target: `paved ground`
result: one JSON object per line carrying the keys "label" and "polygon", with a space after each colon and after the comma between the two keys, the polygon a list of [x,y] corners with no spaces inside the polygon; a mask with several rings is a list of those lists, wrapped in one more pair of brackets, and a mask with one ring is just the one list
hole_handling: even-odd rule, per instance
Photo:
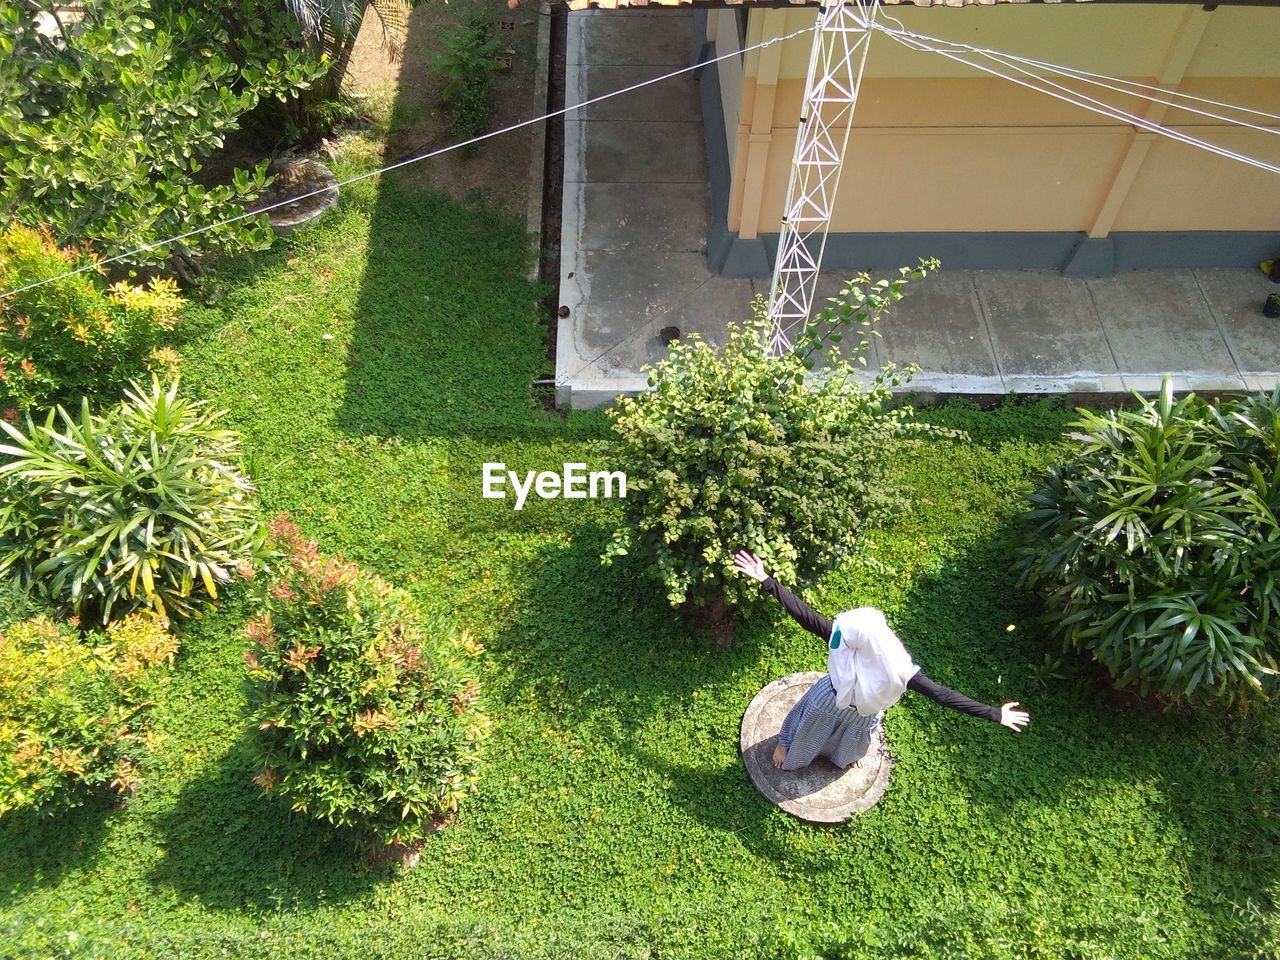
{"label": "paved ground", "polygon": [[[1165,373],[1173,373],[1178,388],[1210,391],[1273,388],[1280,379],[1280,322],[1262,317],[1261,304],[1276,288],[1258,270],[1135,270],[1106,279],[1078,279],[1040,271],[948,271],[916,284],[884,324],[869,363],[917,364],[921,369],[911,388],[940,394],[1107,393],[1156,389]],[[688,74],[576,111],[566,118],[561,302],[571,310],[559,327],[557,374],[559,399],[576,407],[592,406],[645,387],[641,367],[666,355],[657,331],[671,325],[718,341],[726,321],[747,317],[751,298],[768,287],[768,279],[731,279],[713,275],[706,266],[705,246],[709,213],[705,150],[696,80]],[[585,12],[569,14],[565,101],[570,105],[688,65],[691,14],[666,12]],[[818,295],[835,293],[843,277],[823,276]]]}

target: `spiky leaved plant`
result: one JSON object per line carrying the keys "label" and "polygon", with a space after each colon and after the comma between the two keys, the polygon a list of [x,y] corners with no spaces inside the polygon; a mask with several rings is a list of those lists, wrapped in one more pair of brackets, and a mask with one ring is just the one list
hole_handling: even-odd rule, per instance
{"label": "spiky leaved plant", "polygon": [[167,616],[190,615],[202,601],[216,599],[221,585],[231,581],[236,570],[261,556],[263,538],[251,484],[237,466],[239,434],[218,425],[219,414],[181,395],[177,380],[165,388],[155,379],[147,391],[135,384],[123,401],[104,414],[94,414],[86,399],[77,418],[58,406],[40,424],[29,419],[21,426],[0,422],[8,442],[0,445],[0,574],[11,576],[56,604],[69,608],[87,623],[109,621],[143,605]]}
{"label": "spiky leaved plant", "polygon": [[1023,583],[1037,589],[1046,600],[1048,621],[1067,649],[1086,651],[1103,665],[1116,683],[1176,701],[1244,705],[1270,694],[1280,646],[1280,528],[1276,523],[1280,508],[1280,392],[1216,406],[1192,394],[1176,400],[1168,377],[1157,400],[1138,399],[1137,407],[1100,413],[1082,410],[1072,429],[1072,456],[1052,470],[1030,498],[1015,562]]}

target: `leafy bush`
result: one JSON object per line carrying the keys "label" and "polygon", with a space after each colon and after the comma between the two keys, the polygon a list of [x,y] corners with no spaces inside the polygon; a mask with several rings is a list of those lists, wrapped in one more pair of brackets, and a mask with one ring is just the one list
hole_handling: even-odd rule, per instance
{"label": "leafy bush", "polygon": [[488,126],[495,93],[494,72],[501,68],[494,57],[499,45],[492,37],[493,19],[486,11],[479,11],[455,32],[442,34],[445,52],[434,55],[431,68],[446,80],[440,96],[445,103],[453,103],[452,133],[461,138],[471,138],[484,132]]}
{"label": "leafy bush", "polygon": [[1190,394],[1175,402],[1168,378],[1157,402],[1139,398],[1139,406],[1100,414],[1082,410],[1074,426],[1072,457],[1054,469],[1032,495],[1016,564],[1023,581],[1039,590],[1047,600],[1049,621],[1067,649],[1087,650],[1117,682],[1174,700],[1241,705],[1268,693],[1280,646],[1280,530],[1276,519],[1280,511],[1280,392],[1217,406]]}
{"label": "leafy bush", "polygon": [[[87,271],[0,299],[0,407],[27,409],[118,387],[148,365],[157,365],[167,355],[159,349],[166,333],[172,331],[182,300],[173,281],[155,277],[145,288],[120,282],[108,287],[99,274]],[[82,251],[58,248],[49,232],[14,224],[0,232],[0,290],[7,290],[64,275],[92,259]]]}
{"label": "leafy bush", "polygon": [[339,557],[326,557],[284,516],[270,523],[272,537],[285,556],[277,577],[263,594],[265,609],[245,631],[255,645],[244,655],[252,683],[257,743],[262,770],[256,779],[267,792],[278,792],[300,810],[337,827],[352,827],[387,844],[411,846],[456,812],[475,775],[478,741],[488,722],[476,708],[477,685],[469,676],[464,659],[483,650],[465,635],[457,637],[437,620],[425,620],[409,597]]}
{"label": "leafy bush", "polygon": [[262,541],[250,484],[235,465],[239,435],[216,425],[219,415],[179,395],[177,381],[165,389],[155,380],[148,394],[135,384],[126,399],[105,415],[92,415],[87,399],[77,420],[59,406],[39,425],[28,418],[24,428],[0,422],[11,443],[0,445],[0,573],[15,576],[21,584],[91,622],[105,622],[144,604],[165,615],[190,615],[200,591],[215,599],[219,588],[259,555]]}
{"label": "leafy bush", "polygon": [[[623,400],[610,412],[619,441],[618,465],[628,476],[628,493],[623,505],[627,525],[617,530],[604,556],[604,562],[638,549],[650,557],[672,605],[714,606],[747,602],[759,596],[755,586],[733,573],[731,555],[741,547],[755,551],[778,578],[788,582],[806,581],[854,551],[867,528],[886,521],[902,504],[893,480],[892,459],[913,437],[942,432],[912,422],[910,407],[889,408],[892,387],[902,380],[888,367],[867,386],[854,379],[855,364],[833,351],[829,370],[811,384],[805,382],[821,343],[818,330],[834,326],[826,339],[839,340],[844,325],[855,324],[867,335],[910,277],[923,277],[933,265],[924,264],[893,282],[856,278],[806,330],[797,348],[771,360],[765,346],[770,328],[759,307],[754,322],[729,325],[726,345],[719,351],[696,336],[672,344],[669,357],[649,372],[650,392]],[[864,363],[868,341],[864,334],[851,359]]]}
{"label": "leafy bush", "polygon": [[84,794],[75,788],[107,785],[119,794],[131,793],[140,781],[137,764],[147,745],[146,704],[160,679],[168,672],[158,668],[172,661],[178,645],[163,619],[139,612],[82,639],[70,628],[41,617],[12,625],[0,639],[0,815],[23,808],[53,809],[75,804]]}
{"label": "leafy bush", "polygon": [[56,612],[53,607],[13,581],[0,583],[0,632],[6,631],[14,625],[23,621],[41,617],[52,618]]}
{"label": "leafy bush", "polygon": [[[147,0],[88,0],[74,23],[59,5],[0,1],[0,216],[29,224],[48,223],[59,245],[92,242],[97,256],[111,256],[155,243],[155,247],[131,256],[129,264],[154,265],[169,261],[184,274],[196,268],[193,255],[208,248],[229,250],[265,247],[272,236],[265,217],[247,218],[172,242],[159,242],[239,214],[268,185],[265,162],[252,171],[235,170],[230,184],[211,186],[197,181],[202,160],[223,146],[225,135],[264,97],[285,98],[324,69],[299,59],[269,56],[265,50],[241,66],[222,53],[231,46],[226,24],[151,5]],[[38,17],[53,18],[57,26],[52,37],[38,30]]]}

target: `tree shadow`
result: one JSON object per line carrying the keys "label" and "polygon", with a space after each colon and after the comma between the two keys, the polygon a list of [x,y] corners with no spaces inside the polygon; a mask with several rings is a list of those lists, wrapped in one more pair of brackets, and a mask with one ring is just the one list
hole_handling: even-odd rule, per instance
{"label": "tree shadow", "polygon": [[[798,859],[778,821],[792,821],[763,798],[752,785],[737,750],[741,717],[762,683],[788,672],[786,652],[773,646],[779,627],[798,630],[771,600],[741,612],[733,645],[724,651],[668,604],[664,591],[642,558],[628,555],[603,568],[598,560],[610,531],[599,524],[577,528],[571,545],[543,547],[528,568],[527,587],[504,616],[505,627],[485,643],[488,652],[505,676],[503,699],[522,702],[593,744],[616,752],[675,807],[713,832],[733,838],[761,858],[777,861]],[[796,869],[817,876],[825,869],[819,858],[803,859]],[[686,732],[716,744],[710,752],[679,738]],[[813,645],[808,633],[798,642]]]}
{"label": "tree shadow", "polygon": [[[542,407],[532,382],[552,373],[546,351],[547,328],[539,316],[539,287],[528,278],[535,248],[522,214],[481,190],[473,190],[462,204],[442,191],[472,182],[501,184],[512,175],[495,163],[510,151],[521,151],[517,177],[527,168],[529,147],[523,133],[485,142],[471,162],[447,156],[380,176],[369,230],[364,273],[355,310],[356,323],[347,357],[345,394],[337,416],[340,427],[351,434],[409,438],[467,436],[506,437],[538,434]],[[440,84],[426,72],[427,57],[404,63],[391,116],[387,161],[451,143],[453,138],[431,130],[414,132],[409,117]],[[499,87],[492,128],[524,117],[528,110],[525,92],[510,74],[497,77]],[[439,46],[425,6],[410,19],[406,50],[424,51]],[[517,30],[536,30],[536,16],[521,13]],[[441,142],[422,143],[424,134]]]}
{"label": "tree shadow", "polygon": [[54,887],[67,875],[90,865],[106,835],[110,816],[121,806],[118,799],[100,791],[89,795],[82,805],[51,815],[28,810],[12,812],[0,819],[0,907],[11,904],[34,887]]}
{"label": "tree shadow", "polygon": [[366,264],[346,366],[346,389],[337,415],[339,426],[350,434],[409,437],[470,435],[521,436],[538,433],[532,382],[547,371],[542,327],[537,324],[535,291],[525,275],[531,256],[524,226],[482,202],[463,207],[442,194],[411,191],[389,180],[381,184],[371,226]]}
{"label": "tree shadow", "polygon": [[248,739],[241,739],[182,790],[172,808],[157,818],[156,829],[166,855],[154,869],[154,881],[173,890],[177,895],[223,911],[305,910],[359,898],[388,876],[390,868],[369,866],[365,851],[353,836],[291,811],[286,802],[265,795],[252,779],[257,769]]}
{"label": "tree shadow", "polygon": [[[1017,590],[1007,561],[1010,527],[1007,523],[915,582],[888,615],[916,661],[936,681],[991,704],[1019,699],[1033,714],[1030,728],[1016,735],[996,724],[950,711],[910,692],[886,716],[887,742],[896,762],[888,792],[875,808],[833,828],[798,823],[776,809],[753,789],[740,758],[671,752],[620,729],[615,747],[654,774],[670,803],[704,826],[801,877],[830,877],[830,845],[797,843],[796,831],[832,834],[844,856],[882,857],[886,838],[911,837],[911,856],[927,863],[958,855],[959,842],[997,875],[1013,862],[1037,883],[1036,871],[1097,857],[1103,879],[1136,869],[1133,896],[1166,895],[1171,873],[1185,872],[1185,900],[1220,923],[1224,954],[1244,927],[1225,918],[1249,904],[1269,908],[1276,889],[1280,807],[1280,761],[1272,747],[1280,730],[1280,712],[1272,705],[1242,717],[1224,717],[1209,711],[1163,710],[1112,689],[1089,659],[1067,654],[1051,677],[1042,668],[1046,652],[1057,658],[1059,646],[1038,624],[1039,600]],[[637,686],[655,697],[688,698],[698,689],[754,674],[749,660],[769,655],[748,635],[742,659],[679,665],[683,677],[664,674],[678,665],[657,663]],[[1275,934],[1262,919],[1254,919],[1255,938]],[[774,624],[761,621],[749,633],[764,637]],[[737,727],[724,724],[723,737],[737,737]],[[614,700],[602,680],[591,687]]]}
{"label": "tree shadow", "polygon": [[599,558],[609,538],[609,531],[599,524],[578,527],[570,546],[544,546],[530,565],[526,589],[505,616],[506,625],[486,646],[511,674],[512,695],[532,697],[546,710],[553,710],[566,725],[596,725],[606,713],[614,742],[625,742],[631,731],[665,706],[690,702],[701,689],[731,684],[745,672],[752,672],[760,657],[760,631],[742,629],[730,650],[720,650],[668,603],[663,589],[640,558],[626,555],[605,568]]}

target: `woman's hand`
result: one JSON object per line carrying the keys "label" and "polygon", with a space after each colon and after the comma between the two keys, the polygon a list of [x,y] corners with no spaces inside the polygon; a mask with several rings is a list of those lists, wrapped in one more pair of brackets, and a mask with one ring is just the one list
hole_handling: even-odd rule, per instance
{"label": "woman's hand", "polygon": [[747,550],[740,550],[733,558],[736,569],[742,574],[757,582],[761,582],[768,577],[761,559]]}
{"label": "woman's hand", "polygon": [[1021,732],[1023,726],[1030,722],[1029,712],[1016,708],[1020,706],[1018,701],[1004,703],[1001,708],[1000,724],[1016,732]]}

